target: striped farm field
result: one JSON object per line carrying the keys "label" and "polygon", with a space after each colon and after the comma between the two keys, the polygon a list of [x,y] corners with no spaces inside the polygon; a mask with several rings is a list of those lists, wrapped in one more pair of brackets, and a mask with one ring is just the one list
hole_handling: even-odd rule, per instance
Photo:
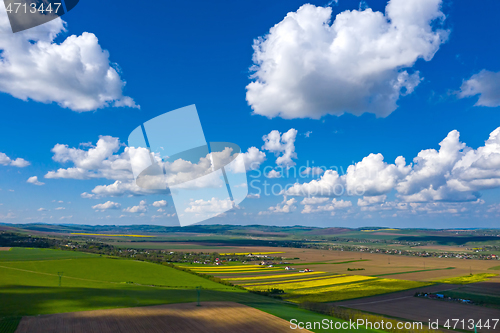
{"label": "striped farm field", "polygon": [[310,302],[331,302],[377,295],[421,287],[430,285],[433,283],[414,281],[391,279],[381,279],[377,278],[371,280],[353,283],[343,284],[333,286],[314,289],[308,289],[292,291],[286,296],[287,300],[295,303]]}
{"label": "striped farm field", "polygon": [[178,267],[185,268],[195,271],[215,271],[234,270],[261,269],[266,268],[265,266],[253,265],[247,265],[243,266],[210,266],[206,267],[188,266],[180,266]]}
{"label": "striped farm field", "polygon": [[485,273],[481,274],[478,274],[463,276],[451,278],[436,280],[432,281],[437,283],[456,284],[467,284],[480,282],[487,281],[489,278],[497,276],[499,274],[494,274]]}
{"label": "striped farm field", "polygon": [[209,269],[203,269],[193,268],[190,270],[202,272],[209,271],[219,271],[223,272],[227,271],[231,272],[232,271],[258,271],[267,270],[270,268],[264,269],[266,268],[229,268],[213,269],[215,268]]}
{"label": "striped farm field", "polygon": [[220,253],[220,255],[260,255],[277,254],[282,254],[286,252],[253,252],[251,253],[247,252],[245,253]]}
{"label": "striped farm field", "polygon": [[310,277],[302,279],[298,278],[287,280],[268,281],[264,282],[251,283],[239,284],[239,285],[244,287],[249,286],[265,285],[276,284],[287,283],[291,282],[308,281],[332,278],[335,277],[347,276],[344,274],[340,275],[330,275],[315,277]]}
{"label": "striped farm field", "polygon": [[[287,291],[289,290],[296,294],[298,289],[306,289],[329,286],[342,284],[343,285],[356,282],[372,280],[377,279],[373,277],[361,276],[355,276],[348,276],[334,277],[329,279],[313,280],[275,284],[272,285],[273,288],[280,289]],[[259,286],[247,287],[247,289],[254,290],[268,290],[270,286],[260,285]],[[309,290],[304,293],[315,293],[315,290]]]}
{"label": "striped farm field", "polygon": [[325,274],[325,272],[310,272],[306,273],[299,273],[287,274],[271,275],[261,276],[243,277],[229,278],[223,279],[228,281],[237,280],[257,280],[272,279],[276,279],[284,277],[285,278],[295,276],[302,276],[305,274],[309,275],[318,274]]}
{"label": "striped farm field", "polygon": [[185,268],[193,270],[214,270],[235,269],[260,269],[265,268],[265,266],[257,265],[244,265],[224,266],[186,266],[182,265],[181,268]]}
{"label": "striped farm field", "polygon": [[203,274],[218,275],[238,274],[243,275],[253,274],[257,274],[260,276],[265,276],[265,273],[273,273],[284,271],[280,269],[269,269],[267,270],[254,270],[234,271],[199,271],[193,270],[194,272]]}

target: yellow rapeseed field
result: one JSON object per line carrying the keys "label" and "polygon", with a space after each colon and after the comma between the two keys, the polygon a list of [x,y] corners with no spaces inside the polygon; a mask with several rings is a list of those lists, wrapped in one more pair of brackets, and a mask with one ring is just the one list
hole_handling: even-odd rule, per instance
{"label": "yellow rapeseed field", "polygon": [[431,283],[413,281],[390,279],[374,279],[372,280],[352,283],[312,289],[294,290],[288,295],[287,300],[296,303],[300,303],[308,301],[313,302],[330,302],[356,298],[365,297],[415,288],[431,285]]}
{"label": "yellow rapeseed field", "polygon": [[278,271],[282,272],[284,270],[277,268],[269,268],[267,269],[255,269],[235,270],[224,270],[208,271],[204,270],[200,271],[196,270],[193,269],[192,271],[197,273],[208,274],[243,274],[241,275],[251,274],[258,273],[256,274],[271,272],[278,272]]}
{"label": "yellow rapeseed field", "polygon": [[251,264],[253,265],[243,265],[223,266],[191,266],[179,265],[179,267],[191,269],[209,269],[207,270],[214,269],[227,269],[246,268],[244,269],[253,268],[264,268],[266,267],[261,265],[257,265]]}
{"label": "yellow rapeseed field", "polygon": [[464,276],[451,278],[436,280],[431,281],[437,283],[458,284],[466,284],[479,282],[486,281],[491,277],[493,277],[497,275],[498,274],[493,274],[484,273],[480,274],[468,275]]}
{"label": "yellow rapeseed field", "polygon": [[244,287],[249,286],[265,285],[276,284],[287,283],[292,282],[307,281],[331,278],[336,277],[347,276],[344,274],[340,275],[331,275],[316,277],[310,277],[302,279],[279,280],[277,281],[259,282],[251,283],[239,284]]}
{"label": "yellow rapeseed field", "polygon": [[275,275],[257,276],[253,277],[229,278],[223,280],[255,280],[274,279],[283,277],[298,276],[308,275],[319,274],[323,274],[326,272],[306,272],[308,273],[303,273],[285,274]]}
{"label": "yellow rapeseed field", "polygon": [[[271,288],[274,288],[293,291],[293,293],[298,293],[297,290],[300,289],[312,288],[344,284],[363,281],[371,280],[376,279],[375,277],[359,276],[353,275],[355,276],[350,276],[336,277],[328,279],[314,280],[277,284],[273,284]],[[254,290],[265,290],[269,289],[269,286],[260,285],[260,286],[251,287],[247,287],[247,289]],[[313,291],[308,291],[304,293],[313,293]]]}
{"label": "yellow rapeseed field", "polygon": [[248,252],[246,253],[218,253],[221,255],[256,255],[260,255],[277,254],[281,254],[286,252]]}
{"label": "yellow rapeseed field", "polygon": [[262,268],[255,267],[241,268],[229,268],[231,267],[218,268],[212,267],[208,269],[204,268],[199,268],[193,267],[195,268],[191,268],[191,270],[196,271],[236,271],[255,270],[265,270],[266,267]]}

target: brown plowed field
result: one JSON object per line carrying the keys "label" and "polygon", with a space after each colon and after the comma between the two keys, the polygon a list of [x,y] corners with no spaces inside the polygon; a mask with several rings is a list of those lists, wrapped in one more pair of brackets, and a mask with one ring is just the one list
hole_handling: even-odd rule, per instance
{"label": "brown plowed field", "polygon": [[[267,333],[291,332],[290,322],[253,308],[241,304],[230,302],[203,302],[201,307],[197,307],[195,303],[174,304],[144,307],[89,311],[28,317],[22,319],[15,333],[70,333],[167,333]],[[311,332],[302,329],[301,332]]]}
{"label": "brown plowed field", "polygon": [[[473,319],[476,323],[480,318],[483,323],[487,320],[500,319],[500,310],[473,305],[454,303],[438,300],[433,300],[414,297],[409,293],[413,294],[416,290],[377,296],[367,298],[334,303],[334,304],[346,307],[374,313],[410,320],[423,322],[425,326],[429,319],[432,321],[438,320],[441,326],[449,319],[464,319],[466,324],[469,319]],[[438,285],[422,288],[422,291],[430,292],[443,291],[446,285]],[[478,332],[500,332],[500,321],[495,330],[491,329],[478,329]],[[447,285],[450,289],[459,286]],[[449,323],[453,326],[453,320]]]}
{"label": "brown plowed field", "polygon": [[0,251],[9,251],[11,248],[12,247],[0,247]]}

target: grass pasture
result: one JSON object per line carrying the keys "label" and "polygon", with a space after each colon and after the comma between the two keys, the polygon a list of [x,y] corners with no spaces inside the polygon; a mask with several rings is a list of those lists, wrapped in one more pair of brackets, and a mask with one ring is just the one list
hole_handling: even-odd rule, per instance
{"label": "grass pasture", "polygon": [[99,255],[73,251],[65,251],[49,249],[31,248],[20,248],[16,247],[11,249],[8,251],[0,251],[0,263],[8,261],[30,261],[49,260],[70,259],[93,258],[98,258]]}

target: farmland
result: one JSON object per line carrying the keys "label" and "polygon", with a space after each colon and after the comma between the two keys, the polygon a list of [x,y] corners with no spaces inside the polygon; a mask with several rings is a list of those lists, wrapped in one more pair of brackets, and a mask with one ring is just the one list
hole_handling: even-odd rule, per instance
{"label": "farmland", "polygon": [[[431,282],[424,282],[395,279],[380,278],[369,276],[341,274],[332,274],[321,271],[304,272],[300,273],[295,270],[284,271],[280,274],[261,275],[256,273],[270,269],[263,266],[254,272],[246,270],[236,271],[242,266],[215,266],[199,268],[195,267],[191,269],[208,274],[214,274],[209,272],[218,272],[218,275],[226,276],[224,280],[233,282],[249,290],[269,292],[283,291],[282,297],[289,301],[297,303],[308,302],[330,302],[354,298],[371,296],[381,294],[422,287],[432,284]],[[320,267],[325,267],[330,264],[322,263]],[[337,263],[329,263],[338,268]],[[228,273],[235,273],[228,278]],[[353,263],[349,262],[341,265],[348,265]],[[186,268],[190,266],[180,266]]]}
{"label": "farmland", "polygon": [[97,255],[81,252],[61,251],[50,249],[28,248],[17,248],[11,248],[10,252],[4,251],[0,252],[0,262],[13,261],[26,261],[51,260],[68,259],[89,258],[93,258],[98,257]]}
{"label": "farmland", "polygon": [[[313,320],[322,320],[324,316],[286,304],[278,300],[249,293],[237,288],[220,284],[167,266],[133,260],[117,259],[82,253],[56,250],[14,248],[10,251],[4,253],[0,266],[0,326],[4,332],[13,332],[22,316],[33,316],[72,312],[110,309],[167,304],[197,302],[197,287],[201,287],[201,301],[206,302],[235,302],[249,306],[286,320],[296,317]],[[91,319],[84,326],[100,325],[97,320]],[[130,315],[129,310],[120,310],[119,314]],[[22,260],[22,254],[26,254],[29,260]],[[61,286],[59,286],[59,273],[62,273]],[[229,318],[233,312],[227,310]],[[149,317],[145,310],[144,319]],[[82,316],[76,315],[80,321]]]}
{"label": "farmland", "polygon": [[[479,306],[452,303],[441,301],[418,298],[410,295],[401,295],[397,292],[396,294],[380,296],[359,300],[355,300],[338,303],[339,305],[355,309],[387,315],[388,316],[426,322],[430,320],[434,321],[438,320],[442,329],[446,321],[452,318],[463,319],[466,321],[471,320],[485,322],[489,319],[499,318],[500,311]],[[482,328],[477,331],[481,332],[498,332],[499,327],[497,325],[496,330]]]}
{"label": "farmland", "polygon": [[458,284],[467,284],[481,282],[489,280],[487,279],[489,278],[497,276],[497,274],[493,274],[483,273],[484,274],[479,274],[469,275],[458,277],[451,278],[438,280],[434,281],[437,283]]}
{"label": "farmland", "polygon": [[[438,233],[375,229],[355,231],[343,231],[335,236],[357,237],[357,241],[313,242],[308,243],[296,241],[297,234],[317,231],[295,231],[284,237],[278,237],[276,229],[261,239],[254,234],[251,239],[235,235],[199,232],[205,227],[196,227],[196,233],[183,232],[163,234],[148,232],[147,228],[128,230],[74,230],[66,226],[66,233],[62,237],[51,231],[52,242],[44,241],[40,233],[28,240],[39,242],[44,246],[54,244],[65,250],[23,248],[15,247],[7,251],[0,251],[0,297],[7,302],[0,303],[0,327],[16,327],[21,316],[115,309],[196,302],[197,288],[201,286],[201,302],[232,302],[246,305],[284,319],[296,317],[304,318],[321,318],[325,316],[301,309],[291,304],[334,304],[410,320],[417,317],[410,317],[392,304],[411,307],[416,302],[434,307],[443,306],[443,302],[426,299],[413,300],[415,292],[435,288],[434,292],[443,292],[479,300],[493,311],[498,304],[498,296],[488,294],[497,283],[498,260],[490,256],[488,260],[464,260],[466,239],[476,240],[484,236],[465,237],[455,242]],[[408,244],[389,243],[405,237],[433,239],[441,237],[443,242],[435,244],[416,242],[420,255],[402,255],[397,249],[410,248]],[[467,305],[449,303],[450,315],[467,313]],[[492,235],[488,235],[487,246],[497,246]],[[446,253],[439,255],[426,253],[433,248]],[[487,284],[486,292],[472,287]],[[211,230],[225,230],[220,226],[206,227]],[[402,301],[394,299],[401,293],[406,293]],[[475,243],[474,249],[484,249],[484,245]],[[122,310],[124,318],[130,316],[129,310]],[[70,318],[54,316],[56,322]],[[149,236],[143,240],[135,236]],[[344,251],[344,247],[357,250]]]}
{"label": "farmland", "polygon": [[[115,332],[132,333],[151,332],[160,331],[166,333],[204,332],[212,333],[224,331],[229,332],[258,333],[267,331],[280,333],[289,332],[289,322],[251,307],[236,303],[226,302],[205,302],[199,307],[192,303],[154,306],[149,307],[90,311],[23,318],[16,333],[43,333],[48,326],[55,332],[64,332],[83,333],[92,332],[111,333]],[[175,317],[175,322],[169,319]],[[311,332],[306,330],[302,332]]]}

